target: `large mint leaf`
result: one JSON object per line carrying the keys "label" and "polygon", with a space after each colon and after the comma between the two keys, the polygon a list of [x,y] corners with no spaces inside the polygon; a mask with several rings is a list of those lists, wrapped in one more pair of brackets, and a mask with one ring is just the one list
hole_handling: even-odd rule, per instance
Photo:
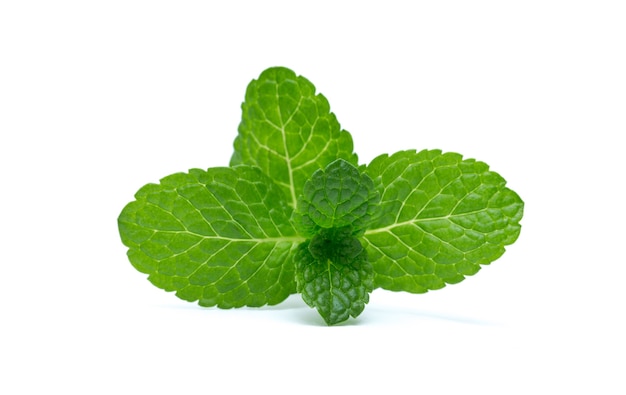
{"label": "large mint leaf", "polygon": [[[333,240],[326,239],[321,235],[312,240],[301,244],[295,256],[297,285],[304,301],[310,306],[315,308],[329,326],[345,321],[351,316],[356,318],[364,309],[369,300],[369,294],[373,289],[372,283],[373,273],[371,264],[367,261],[367,253],[356,238],[345,233],[343,240],[335,238],[341,235],[333,234]],[[332,249],[327,249],[322,246],[327,242],[335,243]]]}
{"label": "large mint leaf", "polygon": [[376,158],[367,166],[366,173],[380,186],[382,193],[380,206],[381,214],[364,235],[367,250],[375,272],[375,286],[390,290],[419,293],[444,287],[446,283],[456,283],[477,272],[481,265],[488,264],[504,254],[505,246],[515,242],[520,232],[520,222],[523,212],[523,202],[515,192],[505,187],[506,181],[484,163],[470,159],[464,160],[459,154],[434,151],[402,151],[391,156],[383,155]]}
{"label": "large mint leaf", "polygon": [[302,240],[296,233],[289,220],[291,212],[280,189],[258,169],[247,166],[239,166],[234,168],[212,168],[206,171],[195,169],[163,178],[159,184],[148,184],[137,192],[136,199],[124,208],[118,219],[119,229],[123,243],[129,247],[128,256],[135,269],[150,275],[149,279],[154,285],[167,291],[176,291],[176,296],[189,301],[196,301],[203,306],[217,306],[225,308],[279,303],[296,290],[291,254]]}
{"label": "large mint leaf", "polygon": [[350,227],[353,234],[362,234],[371,221],[376,211],[379,198],[378,192],[375,188],[371,178],[343,159],[339,159],[329,164],[325,169],[320,169],[314,173],[304,186],[303,193],[299,198],[296,212],[294,217],[302,232],[307,235],[315,235],[321,229]]}
{"label": "large mint leaf", "polygon": [[234,143],[235,151],[231,159],[231,165],[244,164],[257,166],[283,190],[290,206],[295,209],[298,198],[307,179],[318,169],[323,168],[335,159],[342,158],[357,166],[357,158],[353,151],[353,142],[349,133],[342,130],[325,97],[320,94],[316,94],[314,85],[303,77],[286,68],[274,67],[266,70],[248,85],[242,109],[242,120],[239,126],[239,133]]}

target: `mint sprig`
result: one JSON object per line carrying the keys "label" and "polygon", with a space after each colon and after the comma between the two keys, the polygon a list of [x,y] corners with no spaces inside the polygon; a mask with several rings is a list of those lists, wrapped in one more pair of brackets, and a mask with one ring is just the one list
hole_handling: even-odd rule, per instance
{"label": "mint sprig", "polygon": [[231,166],[173,174],[140,189],[118,218],[119,231],[131,264],[159,288],[175,292],[179,298],[206,306],[225,308],[278,304],[296,291],[330,326],[360,315],[374,288],[420,293],[457,283],[498,258],[519,237],[523,206],[521,198],[506,186],[505,180],[483,163],[439,150],[405,151],[377,157],[368,165],[359,167],[350,134],[341,128],[327,101],[308,80],[283,67],[269,68],[248,86]]}

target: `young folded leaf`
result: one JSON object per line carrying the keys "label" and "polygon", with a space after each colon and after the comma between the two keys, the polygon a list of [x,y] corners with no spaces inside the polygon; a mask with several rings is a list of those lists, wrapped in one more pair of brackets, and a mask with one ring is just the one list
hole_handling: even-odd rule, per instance
{"label": "young folded leaf", "polygon": [[380,197],[370,177],[362,173],[355,167],[345,160],[338,159],[324,168],[317,170],[304,185],[303,192],[298,201],[297,209],[294,213],[294,221],[301,233],[308,236],[317,234],[321,229],[338,228],[349,226],[355,236],[363,233],[372,220],[377,210],[378,202]]}
{"label": "young folded leaf", "polygon": [[371,264],[367,261],[367,254],[357,239],[348,233],[344,235],[347,240],[340,241],[336,239],[337,235],[332,236],[335,244],[345,246],[348,251],[339,251],[331,248],[332,254],[313,254],[316,248],[311,246],[312,242],[305,242],[299,247],[295,257],[297,289],[302,295],[303,300],[310,306],[315,308],[329,326],[345,321],[350,317],[356,318],[364,309],[369,300],[369,294],[372,290],[372,283],[373,273]]}
{"label": "young folded leaf", "polygon": [[304,186],[303,193],[298,200],[298,205],[293,217],[298,230],[303,234],[314,237],[301,245],[296,256],[296,278],[298,289],[307,304],[316,308],[327,324],[332,325],[360,315],[369,299],[369,293],[372,289],[373,272],[365,251],[356,236],[361,236],[376,214],[379,196],[371,179],[345,160],[338,159],[322,169],[316,171]]}

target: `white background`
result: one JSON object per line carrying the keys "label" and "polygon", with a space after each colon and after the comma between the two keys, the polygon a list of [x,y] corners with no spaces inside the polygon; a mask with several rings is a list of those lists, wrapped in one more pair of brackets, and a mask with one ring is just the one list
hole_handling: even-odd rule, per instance
{"label": "white background", "polygon": [[[561,393],[626,394],[625,289],[624,143],[620,136],[626,131],[626,13],[621,1],[440,1],[318,2],[274,1],[100,1],[0,2],[0,247],[0,394],[218,393],[422,393],[545,394]],[[521,238],[500,259],[459,284],[421,296],[375,290],[363,315],[340,326],[329,327],[295,295],[276,307],[234,310],[203,309],[155,288],[129,264],[117,232],[117,215],[139,187],[174,172],[229,164],[246,85],[265,68],[282,64],[311,80],[329,100],[343,127],[352,133],[362,164],[379,154],[405,149],[438,148],[481,160],[503,175],[526,202]]]}

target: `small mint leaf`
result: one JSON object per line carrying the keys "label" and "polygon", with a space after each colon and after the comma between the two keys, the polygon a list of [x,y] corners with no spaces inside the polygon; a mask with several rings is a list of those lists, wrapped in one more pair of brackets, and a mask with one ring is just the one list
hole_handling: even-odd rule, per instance
{"label": "small mint leaf", "polygon": [[297,209],[294,215],[294,221],[299,227],[301,232],[306,235],[313,235],[318,233],[320,229],[341,228],[349,227],[355,235],[362,234],[374,217],[379,199],[378,191],[374,187],[372,179],[345,160],[339,159],[329,164],[325,169],[317,170],[304,185],[303,192],[298,201]]}
{"label": "small mint leaf", "polygon": [[444,287],[448,283],[457,283],[479,271],[481,265],[486,265],[500,257],[505,251],[505,246],[513,243],[519,235],[524,203],[516,193],[506,187],[506,181],[484,163],[469,159],[463,160],[460,154],[424,150],[418,153],[414,151],[401,151],[391,156],[381,155],[373,160],[365,171],[382,190],[380,206],[381,214],[363,236],[375,273],[375,286],[390,290],[420,293]]}
{"label": "small mint leaf", "polygon": [[295,209],[298,197],[302,192],[302,187],[314,172],[338,158],[342,158],[356,165],[357,157],[353,150],[353,142],[349,133],[342,130],[325,97],[320,94],[316,94],[314,85],[305,78],[286,68],[274,67],[266,70],[248,85],[242,109],[242,120],[239,126],[239,133],[234,142],[235,151],[231,159],[230,165],[246,164],[258,167],[282,189],[290,206]]}
{"label": "small mint leaf", "polygon": [[295,256],[297,289],[302,295],[303,300],[310,306],[315,308],[329,326],[345,321],[350,317],[356,318],[364,309],[369,300],[369,294],[372,290],[373,269],[367,258],[367,254],[357,239],[352,236],[345,236],[349,240],[335,241],[335,247],[344,246],[345,250],[338,252],[322,248],[320,254],[317,246],[312,246],[313,242],[305,242],[300,245]]}
{"label": "small mint leaf", "polygon": [[211,168],[206,171],[195,169],[163,178],[159,184],[148,184],[137,192],[136,199],[123,209],[118,219],[119,229],[122,241],[129,248],[128,257],[136,269],[149,275],[149,280],[156,286],[167,291],[175,291],[177,296],[188,301],[196,301],[203,306],[217,306],[223,308],[277,304],[296,291],[294,266],[290,257],[299,243],[303,241],[296,233],[289,220],[291,210],[288,206],[280,189],[258,169],[246,165],[232,168]]}

